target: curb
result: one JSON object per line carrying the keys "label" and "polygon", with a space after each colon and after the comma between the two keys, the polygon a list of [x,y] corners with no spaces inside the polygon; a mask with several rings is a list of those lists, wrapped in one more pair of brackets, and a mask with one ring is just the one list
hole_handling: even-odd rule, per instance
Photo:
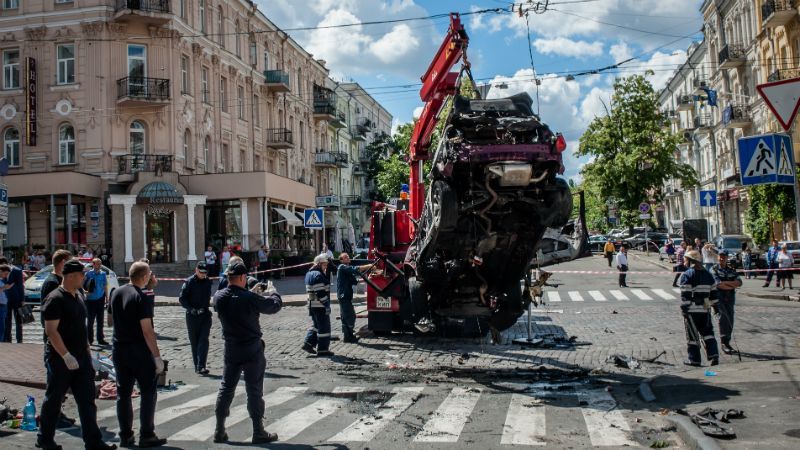
{"label": "curb", "polygon": [[677,432],[687,446],[694,450],[721,450],[721,448],[715,440],[705,435],[688,417],[673,415],[666,418],[677,427]]}
{"label": "curb", "polygon": [[642,381],[639,385],[638,392],[641,398],[646,402],[652,402],[658,400],[652,389],[651,383],[662,375],[656,375]]}

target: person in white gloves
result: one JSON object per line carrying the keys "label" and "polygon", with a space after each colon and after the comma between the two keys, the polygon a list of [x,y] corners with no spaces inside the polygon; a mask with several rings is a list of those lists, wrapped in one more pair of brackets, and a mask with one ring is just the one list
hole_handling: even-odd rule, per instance
{"label": "person in white gloves", "polygon": [[87,315],[83,295],[80,291],[83,281],[83,264],[76,259],[65,262],[62,271],[63,278],[59,287],[49,293],[43,301],[42,314],[45,326],[45,335],[46,341],[44,359],[47,372],[47,385],[40,415],[41,424],[37,438],[36,447],[48,450],[53,450],[62,448],[54,440],[57,423],[61,414],[62,399],[70,388],[78,407],[85,449],[115,449],[116,445],[108,445],[102,441],[102,435],[96,421],[95,388],[94,381],[95,373],[92,365],[86,326]]}
{"label": "person in white gloves", "polygon": [[154,430],[154,419],[157,397],[157,376],[164,372],[164,364],[156,340],[156,336],[153,326],[154,304],[147,300],[144,290],[151,278],[151,272],[149,264],[140,261],[132,264],[129,270],[130,283],[116,289],[112,295],[110,309],[114,327],[112,357],[117,378],[117,413],[120,426],[119,436],[122,447],[132,447],[135,443],[133,428],[133,411],[131,399],[135,381],[138,385],[141,394],[139,447],[157,447],[165,445],[168,440],[157,437]]}

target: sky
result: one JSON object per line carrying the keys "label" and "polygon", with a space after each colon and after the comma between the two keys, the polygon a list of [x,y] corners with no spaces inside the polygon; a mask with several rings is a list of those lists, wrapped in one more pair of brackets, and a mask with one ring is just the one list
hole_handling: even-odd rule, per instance
{"label": "sky", "polygon": [[[701,40],[702,17],[699,11],[702,0],[560,0],[540,1],[538,10],[525,17],[509,13],[512,1],[492,0],[255,0],[266,16],[289,34],[316,58],[325,60],[333,78],[339,81],[356,81],[394,115],[396,125],[410,121],[422,105],[419,95],[420,80],[440,45],[449,25],[449,17],[378,24],[368,22],[427,17],[459,11],[470,40],[467,54],[476,81],[493,85],[490,97],[504,97],[527,91],[538,105],[534,72],[539,79],[538,106],[541,118],[555,131],[563,133],[569,143],[564,155],[565,177],[579,181],[580,167],[589,160],[574,156],[580,136],[595,117],[604,114],[604,103],[608,103],[614,78],[651,70],[655,73],[648,77],[657,90],[662,88],[675,70],[686,60],[686,50],[692,41]],[[566,75],[606,67],[630,58],[636,58],[617,68],[568,80]],[[320,28],[340,24],[359,24],[341,28]],[[500,7],[505,13],[479,11]],[[290,28],[317,27],[311,30],[290,31]],[[532,6],[527,0],[515,3]]]}

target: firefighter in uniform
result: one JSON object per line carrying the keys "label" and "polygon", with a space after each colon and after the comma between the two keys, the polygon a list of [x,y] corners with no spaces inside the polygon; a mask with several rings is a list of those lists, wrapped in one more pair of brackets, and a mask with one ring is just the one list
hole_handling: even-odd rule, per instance
{"label": "firefighter in uniform", "polygon": [[707,358],[712,366],[717,365],[719,361],[719,357],[712,319],[709,309],[717,305],[717,287],[713,275],[703,267],[701,253],[695,249],[684,254],[687,270],[680,275],[679,283],[682,303],[681,308],[686,331],[688,359],[683,362],[687,365],[694,366],[701,366],[701,355],[700,348],[701,342],[705,348]]}
{"label": "firefighter in uniform", "polygon": [[328,264],[328,256],[323,253],[314,257],[314,264],[305,276],[305,283],[308,300],[309,313],[313,323],[306,336],[302,349],[318,356],[330,356],[334,354],[329,349],[331,333],[330,312],[330,280],[327,274]]}
{"label": "firefighter in uniform", "polygon": [[729,354],[733,352],[733,348],[730,345],[734,321],[735,289],[743,285],[740,275],[728,263],[728,254],[724,251],[719,254],[719,263],[712,270],[717,285],[719,301],[715,310],[718,317],[721,345],[724,352]]}
{"label": "firefighter in uniform", "polygon": [[263,284],[256,286],[252,292],[246,289],[247,269],[242,262],[234,262],[227,267],[226,273],[230,285],[214,295],[214,305],[221,323],[224,342],[224,370],[215,408],[216,424],[213,442],[220,443],[227,442],[228,438],[225,428],[225,424],[240,376],[244,372],[245,388],[247,396],[247,409],[253,425],[252,443],[256,444],[272,442],[278,439],[277,434],[267,432],[263,426],[265,407],[263,396],[263,386],[266,361],[264,353],[265,349],[259,320],[260,314],[275,314],[282,308],[282,301],[271,283],[262,290]]}

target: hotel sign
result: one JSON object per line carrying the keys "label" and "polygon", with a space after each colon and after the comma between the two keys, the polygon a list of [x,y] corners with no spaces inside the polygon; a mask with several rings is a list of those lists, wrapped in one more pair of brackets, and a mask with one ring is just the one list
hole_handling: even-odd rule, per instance
{"label": "hotel sign", "polygon": [[26,91],[26,141],[28,146],[36,146],[37,128],[37,121],[36,117],[37,109],[37,83],[36,62],[34,58],[26,57],[25,63],[27,84]]}

